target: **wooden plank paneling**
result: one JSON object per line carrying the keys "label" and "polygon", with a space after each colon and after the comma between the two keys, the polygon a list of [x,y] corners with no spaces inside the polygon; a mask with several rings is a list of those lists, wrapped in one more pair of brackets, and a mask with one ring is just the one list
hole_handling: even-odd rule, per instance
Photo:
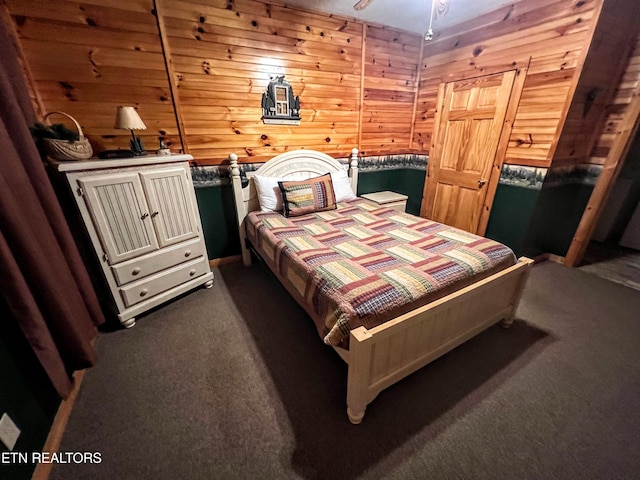
{"label": "wooden plank paneling", "polygon": [[425,43],[422,61],[413,142],[427,151],[430,147],[435,113],[438,84],[458,79],[468,78],[528,66],[528,70],[504,162],[545,166],[551,162],[550,152],[559,127],[571,87],[577,80],[575,76],[580,73],[579,59],[588,45],[591,24],[598,1],[544,0],[535,2],[518,1],[497,11],[438,33],[433,41]]}
{"label": "wooden plank paneling", "polygon": [[[183,112],[186,143],[191,154],[202,163],[221,163],[232,150],[239,154],[242,161],[265,158],[290,149],[307,148],[343,155],[357,144],[362,47],[361,26],[345,20],[250,0],[240,0],[232,2],[211,1],[206,4],[187,1],[164,1],[162,10],[169,48],[177,81],[177,96]],[[280,125],[264,125],[261,120],[261,99],[272,75],[284,75],[300,99],[302,120],[300,126]]]}
{"label": "wooden plank paneling", "polygon": [[[79,120],[96,149],[127,147],[129,134],[111,128],[117,104],[135,104],[149,129],[141,134],[148,149],[156,148],[158,135],[165,135],[175,149],[186,148],[202,163],[219,164],[234,149],[244,161],[261,160],[293,148],[310,148],[342,156],[356,146],[366,155],[415,151],[427,153],[431,144],[438,86],[442,82],[528,67],[528,71],[507,148],[505,162],[548,167],[553,155],[565,157],[578,154],[573,145],[588,145],[589,126],[574,114],[585,108],[584,102],[573,104],[568,119],[564,118],[583,61],[593,21],[602,0],[519,0],[490,13],[436,33],[435,40],[423,43],[420,36],[332,15],[255,0],[60,0],[5,0],[44,108],[64,110]],[[260,99],[272,74],[284,75],[301,99],[301,126],[263,125]],[[614,106],[628,105],[640,68],[639,57],[629,67],[608,108],[604,131],[591,150],[595,163],[605,155],[620,116]],[[599,62],[615,56],[616,44],[606,35],[600,39]],[[607,68],[592,70],[592,83],[603,81]],[[162,36],[156,18],[156,1],[163,28]],[[614,29],[617,19],[612,15],[607,26]],[[590,90],[582,88],[576,92],[583,97]]]}
{"label": "wooden plank paneling", "polygon": [[[60,110],[68,113],[78,120],[96,152],[106,149],[129,148],[130,131],[113,129],[117,105],[135,105],[148,129],[139,133],[147,149],[158,149],[158,137],[163,135],[174,150],[181,149],[168,80],[152,0],[133,0],[125,2],[120,0],[88,1],[7,0],[6,4],[16,29],[39,94],[46,111]],[[67,123],[64,117],[52,117],[50,121]]]}
{"label": "wooden plank paneling", "polygon": [[603,123],[603,127],[591,151],[588,162],[600,165],[604,163],[616,138],[617,134],[620,130],[620,126],[632,101],[634,93],[638,91],[640,83],[640,36],[635,41],[628,62],[610,102],[606,107],[605,119]]}
{"label": "wooden plank paneling", "polygon": [[414,107],[416,95],[419,58],[422,39],[417,35],[401,34],[382,27],[367,26],[364,60],[364,71],[361,138],[360,147],[363,154],[372,154],[391,153],[399,150],[408,151],[411,147],[411,131],[413,123]]}
{"label": "wooden plank paneling", "polygon": [[[582,163],[587,161],[598,139],[599,133],[606,124],[609,107],[616,96],[616,89],[621,90],[617,86],[624,81],[624,71],[627,66],[627,60],[633,50],[635,34],[638,30],[637,23],[630,18],[630,13],[637,11],[637,2],[633,0],[609,0],[604,2],[597,26],[582,68],[580,78],[572,98],[565,122],[554,153],[554,162],[569,163]],[[627,87],[633,84],[632,80]]]}

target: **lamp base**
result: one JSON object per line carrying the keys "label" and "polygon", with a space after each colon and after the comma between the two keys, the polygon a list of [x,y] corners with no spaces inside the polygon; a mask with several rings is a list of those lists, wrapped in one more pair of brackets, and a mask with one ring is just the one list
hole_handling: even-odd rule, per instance
{"label": "lamp base", "polygon": [[130,146],[134,156],[142,156],[146,155],[146,153],[141,140],[140,137],[137,137],[133,136],[133,137],[130,141]]}

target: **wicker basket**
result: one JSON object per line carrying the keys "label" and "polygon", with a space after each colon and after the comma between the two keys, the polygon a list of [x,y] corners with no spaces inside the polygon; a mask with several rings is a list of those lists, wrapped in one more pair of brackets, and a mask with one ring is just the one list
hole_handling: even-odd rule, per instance
{"label": "wicker basket", "polygon": [[63,112],[53,111],[44,115],[45,123],[50,115],[57,114],[65,116],[73,122],[78,131],[79,137],[78,141],[73,141],[57,139],[50,139],[44,138],[43,143],[47,153],[51,157],[57,160],[82,160],[90,158],[94,152],[91,145],[84,135],[80,125],[72,116]]}

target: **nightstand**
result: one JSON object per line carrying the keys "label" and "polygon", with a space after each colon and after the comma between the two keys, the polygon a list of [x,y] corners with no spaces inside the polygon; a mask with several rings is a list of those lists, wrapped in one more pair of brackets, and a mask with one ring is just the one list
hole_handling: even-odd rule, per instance
{"label": "nightstand", "polygon": [[360,195],[361,197],[372,201],[382,206],[389,207],[401,212],[405,212],[408,197],[405,195],[390,191],[383,191],[379,192],[364,194]]}

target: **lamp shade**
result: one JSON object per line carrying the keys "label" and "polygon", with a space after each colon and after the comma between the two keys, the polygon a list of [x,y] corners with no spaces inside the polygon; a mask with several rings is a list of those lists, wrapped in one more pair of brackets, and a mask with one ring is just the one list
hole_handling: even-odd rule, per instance
{"label": "lamp shade", "polygon": [[137,112],[135,108],[131,106],[118,106],[116,116],[115,123],[114,127],[119,129],[142,130],[146,130],[146,126],[141,119]]}

